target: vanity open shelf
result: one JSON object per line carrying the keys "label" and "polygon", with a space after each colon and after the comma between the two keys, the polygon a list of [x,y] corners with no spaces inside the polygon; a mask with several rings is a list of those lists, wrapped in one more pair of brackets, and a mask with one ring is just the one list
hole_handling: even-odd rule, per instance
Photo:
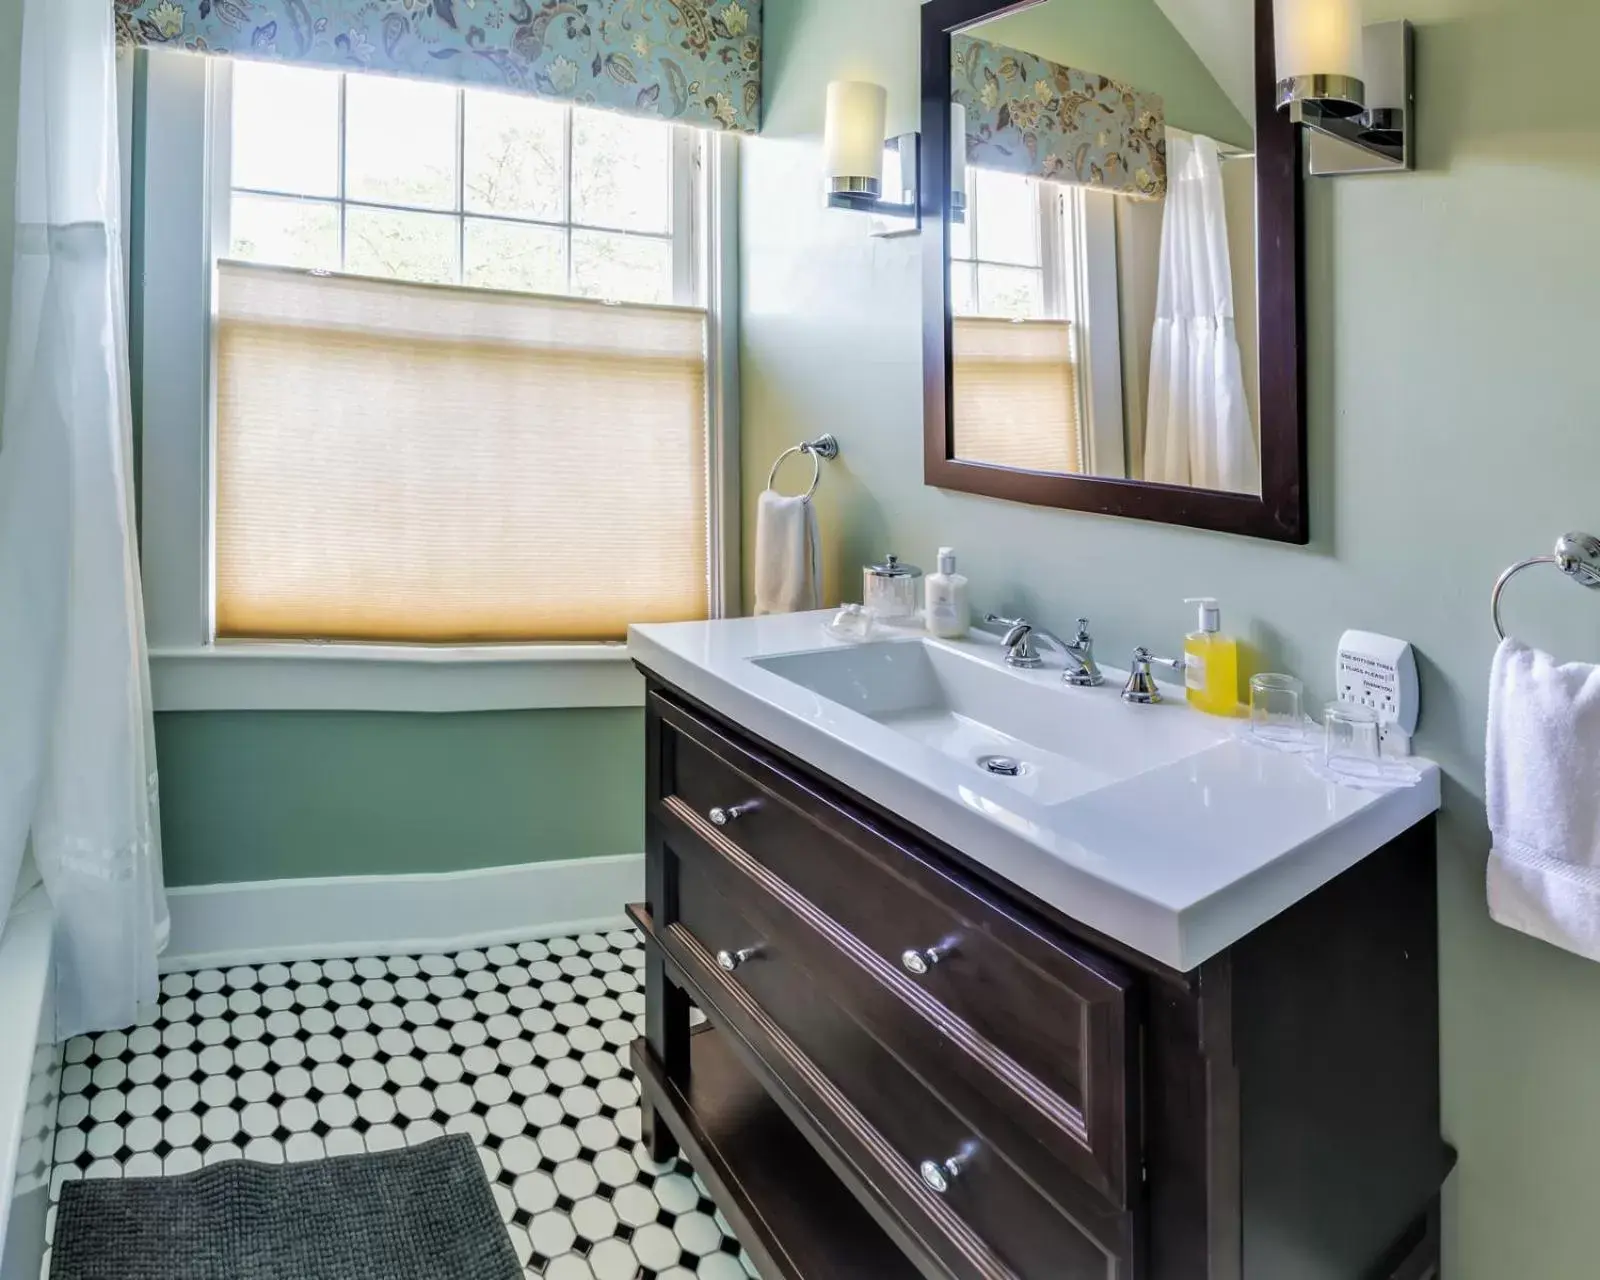
{"label": "vanity open shelf", "polygon": [[[1043,1280],[1418,1280],[1438,1274],[1437,1200],[1454,1155],[1440,1139],[1434,833],[1430,815],[1191,970],[1178,971],[1026,891],[985,865],[983,849],[960,850],[731,719],[652,669],[647,645],[648,904],[632,912],[647,941],[647,1035],[634,1052],[647,1103],[646,1137],[658,1157],[687,1148],[767,1277],[900,1276]],[[705,1012],[708,1028],[691,1031],[690,1003]]]}
{"label": "vanity open shelf", "polygon": [[[634,1044],[632,1059],[647,1105],[687,1154],[764,1275],[869,1275],[887,1280],[914,1280],[918,1272],[812,1147],[733,1045],[735,1037],[704,1022],[688,1036],[689,1068],[686,1081],[673,1080],[642,1039]],[[659,946],[648,910],[634,906],[628,914],[645,934],[654,954]],[[692,983],[682,970],[673,969],[673,980],[692,991]]]}

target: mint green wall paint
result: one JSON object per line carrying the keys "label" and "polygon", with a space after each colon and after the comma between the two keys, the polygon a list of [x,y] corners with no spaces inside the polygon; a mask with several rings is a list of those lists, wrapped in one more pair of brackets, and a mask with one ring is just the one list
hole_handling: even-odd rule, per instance
{"label": "mint green wall paint", "polygon": [[1161,94],[1165,100],[1167,121],[1174,126],[1248,148],[1255,133],[1154,0],[1050,0],[1045,4],[981,26],[969,34]]}
{"label": "mint green wall paint", "polygon": [[[924,488],[921,463],[919,242],[872,240],[863,218],[825,211],[819,141],[827,80],[860,75],[890,87],[892,128],[917,127],[917,0],[768,0],[765,136],[743,145],[743,359],[746,502],[753,503],[776,451],[825,427],[840,435],[844,456],[829,467],[819,496],[830,598],[859,598],[859,564],[890,549],[925,564],[942,542],[959,548],[977,606],[1017,609],[1058,630],[1087,613],[1107,655],[1177,643],[1192,618],[1181,597],[1219,593],[1227,626],[1250,636],[1277,666],[1302,673],[1316,698],[1332,696],[1331,654],[1344,627],[1363,626],[1411,638],[1423,653],[1424,722],[1420,743],[1449,773],[1440,862],[1446,1131],[1463,1156],[1448,1189],[1448,1272],[1453,1280],[1572,1280],[1593,1275],[1600,1252],[1600,968],[1491,924],[1484,905],[1485,826],[1481,795],[1487,672],[1495,642],[1487,617],[1488,588],[1509,561],[1548,550],[1562,530],[1600,525],[1600,482],[1592,464],[1600,402],[1600,362],[1593,354],[1600,283],[1600,127],[1592,92],[1592,51],[1600,45],[1600,5],[1569,0],[1370,0],[1368,20],[1408,16],[1417,23],[1421,173],[1311,183],[1308,218],[1312,547],[1304,549],[1005,503]],[[1551,573],[1520,580],[1506,602],[1517,630],[1567,656],[1600,659],[1600,602]]]}
{"label": "mint green wall paint", "polygon": [[0,405],[4,404],[6,369],[5,353],[8,347],[14,238],[14,201],[17,154],[17,122],[20,87],[21,4],[0,4]]}
{"label": "mint green wall paint", "polygon": [[642,851],[643,847],[643,713],[624,709],[423,716],[337,713],[183,713],[156,717],[166,876],[172,886],[277,878],[439,872]]}

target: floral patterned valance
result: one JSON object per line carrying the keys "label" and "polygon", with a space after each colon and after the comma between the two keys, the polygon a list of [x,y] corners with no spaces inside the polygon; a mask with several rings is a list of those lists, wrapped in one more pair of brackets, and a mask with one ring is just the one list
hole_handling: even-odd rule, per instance
{"label": "floral patterned valance", "polygon": [[1053,63],[1029,53],[958,34],[953,41],[953,93],[967,111],[969,160],[974,166],[1092,187],[1145,199],[1163,198],[1167,188],[1163,97],[1091,73]]}
{"label": "floral patterned valance", "polygon": [[551,98],[736,132],[757,133],[761,114],[761,0],[112,0],[121,42],[164,46],[204,53],[279,60],[494,86]]}

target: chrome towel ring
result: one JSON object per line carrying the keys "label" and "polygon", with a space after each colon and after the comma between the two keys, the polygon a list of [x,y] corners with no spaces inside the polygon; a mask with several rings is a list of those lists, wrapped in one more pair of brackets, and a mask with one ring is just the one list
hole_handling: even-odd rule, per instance
{"label": "chrome towel ring", "polygon": [[1560,539],[1553,555],[1533,558],[1515,564],[1502,575],[1495,585],[1491,602],[1492,619],[1499,639],[1507,639],[1501,619],[1500,606],[1503,593],[1512,578],[1525,569],[1542,564],[1554,565],[1580,585],[1592,589],[1600,589],[1600,540],[1586,533],[1568,533]]}
{"label": "chrome towel ring", "polygon": [[810,487],[804,496],[808,499],[814,496],[820,484],[822,460],[833,460],[839,456],[840,448],[836,437],[829,433],[811,441],[794,446],[783,452],[775,462],[770,473],[767,488],[773,491],[781,467],[788,458],[795,455],[809,455],[813,460],[814,473]]}

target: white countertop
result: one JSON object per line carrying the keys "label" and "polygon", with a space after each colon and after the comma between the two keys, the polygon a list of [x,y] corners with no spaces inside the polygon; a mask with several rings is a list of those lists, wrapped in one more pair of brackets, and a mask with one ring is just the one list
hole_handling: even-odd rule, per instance
{"label": "white countertop", "polygon": [[[1268,750],[1233,736],[1199,753],[1060,803],[1044,804],[995,778],[759,666],[753,660],[829,647],[822,625],[828,613],[633,627],[629,651],[641,665],[757,737],[767,740],[1072,918],[1176,970],[1189,971],[1272,919],[1441,807],[1440,776],[1435,764],[1416,759],[1422,780],[1413,788],[1377,794],[1320,780],[1298,757]],[[1111,700],[1097,712],[1131,716],[1201,716],[1182,703],[1181,691],[1160,708],[1120,703],[1121,680],[1108,670],[1104,688],[1066,691],[1073,698]],[[1000,648],[993,639],[975,634],[971,641],[933,641],[1000,666]],[[1012,675],[1060,689],[1060,669],[1055,667]]]}

